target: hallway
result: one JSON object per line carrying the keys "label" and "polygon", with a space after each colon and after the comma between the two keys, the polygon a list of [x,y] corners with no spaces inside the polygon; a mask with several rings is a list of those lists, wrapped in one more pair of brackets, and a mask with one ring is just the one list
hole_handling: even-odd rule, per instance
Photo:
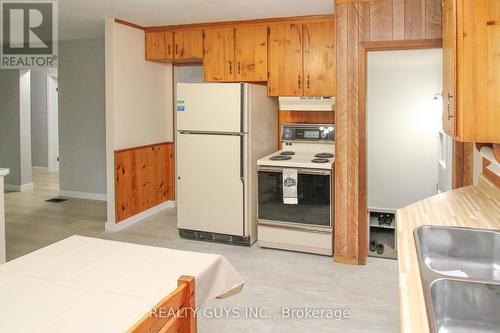
{"label": "hallway", "polygon": [[5,194],[5,208],[7,260],[11,260],[50,244],[75,234],[86,236],[96,236],[104,231],[104,223],[106,219],[106,202],[100,201],[73,199],[60,203],[49,203],[44,201],[58,197],[59,182],[58,174],[49,172],[34,168],[33,173],[34,189],[26,192],[9,192]]}

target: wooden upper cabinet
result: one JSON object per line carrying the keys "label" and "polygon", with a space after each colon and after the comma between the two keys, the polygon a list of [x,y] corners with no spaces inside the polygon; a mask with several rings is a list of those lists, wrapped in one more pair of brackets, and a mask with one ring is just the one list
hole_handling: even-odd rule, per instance
{"label": "wooden upper cabinet", "polygon": [[235,81],[243,81],[250,82],[267,81],[267,74],[268,70],[267,55],[268,48],[267,41],[267,26],[249,26],[247,27],[237,27],[235,30],[235,60],[236,70]]}
{"label": "wooden upper cabinet", "polygon": [[174,31],[173,35],[174,41],[174,59],[179,60],[192,61],[201,60],[203,57],[203,33],[201,29],[190,29],[186,30],[182,30]]}
{"label": "wooden upper cabinet", "polygon": [[[500,0],[443,0],[443,64],[444,72],[443,91],[444,109],[443,114],[444,122],[443,127],[446,132],[461,141],[474,142],[500,143],[500,12]],[[448,111],[448,100],[450,104]]]}
{"label": "wooden upper cabinet", "polygon": [[277,24],[269,26],[268,47],[268,68],[269,72],[268,85],[268,92],[270,96],[303,96],[303,68],[302,24],[291,23],[286,24]]}
{"label": "wooden upper cabinet", "polygon": [[173,47],[172,32],[145,32],[145,56],[146,60],[164,61],[168,60],[172,60],[173,56]]}
{"label": "wooden upper cabinet", "polygon": [[443,90],[442,94],[443,104],[443,112],[442,116],[443,124],[443,130],[451,136],[455,136],[456,130],[456,104],[454,100],[456,93],[456,53],[457,49],[456,32],[456,0],[444,0],[442,12],[443,20]]}
{"label": "wooden upper cabinet", "polygon": [[335,32],[335,20],[322,22],[306,23],[303,27],[304,51],[304,95],[309,96],[335,96],[336,86],[336,55]]}
{"label": "wooden upper cabinet", "polygon": [[229,82],[234,81],[235,73],[234,50],[234,28],[213,28],[204,30],[203,36],[204,50],[203,64],[204,68],[204,79],[208,82]]}

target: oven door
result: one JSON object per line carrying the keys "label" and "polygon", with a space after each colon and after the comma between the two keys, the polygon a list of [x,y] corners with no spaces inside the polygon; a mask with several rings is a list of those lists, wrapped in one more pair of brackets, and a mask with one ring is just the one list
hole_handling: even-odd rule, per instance
{"label": "oven door", "polygon": [[297,191],[298,201],[297,205],[283,204],[283,178],[282,176],[283,168],[275,167],[259,167],[258,172],[258,204],[259,224],[276,224],[276,226],[301,228],[308,229],[332,229],[332,172],[329,170],[307,169],[298,169],[298,186]]}

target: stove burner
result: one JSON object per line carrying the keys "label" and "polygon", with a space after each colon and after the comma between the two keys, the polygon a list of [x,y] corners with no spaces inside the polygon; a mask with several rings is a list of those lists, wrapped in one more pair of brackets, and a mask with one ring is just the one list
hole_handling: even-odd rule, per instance
{"label": "stove burner", "polygon": [[311,162],[316,163],[328,163],[329,161],[328,159],[324,158],[316,158],[312,160],[311,161]]}
{"label": "stove burner", "polygon": [[333,158],[334,156],[333,154],[329,153],[319,153],[315,155],[315,157],[323,159],[328,158]]}
{"label": "stove burner", "polygon": [[290,156],[295,155],[295,152],[291,151],[284,151],[279,154],[285,156]]}
{"label": "stove burner", "polygon": [[280,161],[289,160],[292,158],[290,156],[278,155],[271,157],[270,160],[276,161]]}

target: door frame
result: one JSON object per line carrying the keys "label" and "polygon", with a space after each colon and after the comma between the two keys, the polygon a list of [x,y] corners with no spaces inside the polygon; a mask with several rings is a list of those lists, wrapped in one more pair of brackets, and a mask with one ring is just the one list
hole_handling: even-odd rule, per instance
{"label": "door frame", "polygon": [[442,39],[429,39],[425,40],[378,41],[372,42],[359,42],[359,61],[358,66],[359,88],[359,112],[358,116],[359,132],[359,139],[358,143],[359,147],[358,170],[359,170],[358,191],[358,245],[359,251],[358,264],[366,264],[368,252],[368,218],[367,195],[367,172],[366,163],[367,159],[366,142],[367,85],[367,62],[368,52],[381,51],[391,51],[408,50],[429,49],[442,48]]}
{"label": "door frame", "polygon": [[[58,87],[58,74],[47,74],[46,79],[46,84],[47,90],[46,94],[47,98],[46,106],[47,110],[47,136],[48,168],[49,172],[59,172],[59,163],[57,159],[59,158],[59,148],[55,148],[55,144],[59,145],[58,120],[58,116],[59,112],[54,112],[54,106],[52,102],[52,95],[51,88],[52,84],[56,83],[56,90]],[[53,130],[57,131],[57,141],[53,136]],[[58,102],[57,105],[58,108]]]}

